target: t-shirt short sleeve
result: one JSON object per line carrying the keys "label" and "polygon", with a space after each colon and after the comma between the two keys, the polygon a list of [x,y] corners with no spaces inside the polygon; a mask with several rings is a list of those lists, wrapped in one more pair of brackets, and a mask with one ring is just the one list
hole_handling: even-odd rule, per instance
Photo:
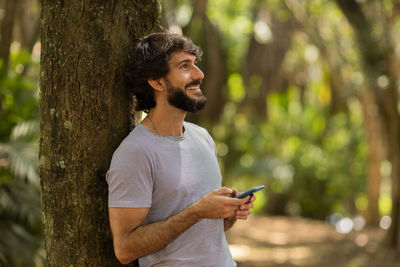
{"label": "t-shirt short sleeve", "polygon": [[216,155],[217,155],[217,151],[215,142],[214,141],[207,130],[205,129],[201,129],[204,131],[205,137],[210,147],[214,153]]}
{"label": "t-shirt short sleeve", "polygon": [[115,207],[138,208],[147,208],[151,207],[152,201],[152,192],[153,188],[152,173],[152,166],[150,158],[143,149],[134,145],[132,147],[126,139],[114,153],[109,170],[106,175],[106,179],[109,187],[109,192],[108,207]]}

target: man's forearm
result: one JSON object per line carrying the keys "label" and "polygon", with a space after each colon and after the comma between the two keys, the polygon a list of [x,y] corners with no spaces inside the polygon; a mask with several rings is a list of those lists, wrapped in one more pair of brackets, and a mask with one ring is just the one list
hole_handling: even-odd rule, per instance
{"label": "man's forearm", "polygon": [[128,211],[131,216],[132,220],[138,222],[131,224],[133,226],[124,227],[123,223],[117,224],[118,220],[122,218],[129,218],[129,216],[121,214],[124,211],[119,211],[121,217],[110,215],[110,223],[113,230],[114,244],[116,255],[120,262],[126,264],[136,259],[155,252],[163,248],[196,223],[204,219],[222,219],[237,216],[238,207],[243,207],[249,198],[238,199],[225,196],[231,194],[232,190],[225,187],[221,187],[210,192],[195,203],[177,214],[165,220],[147,225],[139,225],[148,214],[143,211]]}
{"label": "man's forearm", "polygon": [[191,226],[200,221],[199,217],[194,213],[193,209],[190,207],[181,212],[163,221],[158,222],[146,225],[141,225],[127,234],[121,245],[121,251],[122,255],[117,256],[121,262],[126,263],[155,252],[161,249],[177,238],[181,234],[191,227]]}

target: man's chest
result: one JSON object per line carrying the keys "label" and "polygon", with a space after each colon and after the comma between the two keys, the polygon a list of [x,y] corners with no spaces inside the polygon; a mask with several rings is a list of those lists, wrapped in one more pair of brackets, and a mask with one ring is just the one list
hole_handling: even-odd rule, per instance
{"label": "man's chest", "polygon": [[178,212],[197,201],[203,196],[211,191],[220,187],[222,178],[216,157],[210,149],[206,147],[200,147],[195,150],[183,147],[181,147],[175,151],[169,153],[159,153],[154,168],[152,203],[150,213],[156,216],[152,219],[162,219]]}

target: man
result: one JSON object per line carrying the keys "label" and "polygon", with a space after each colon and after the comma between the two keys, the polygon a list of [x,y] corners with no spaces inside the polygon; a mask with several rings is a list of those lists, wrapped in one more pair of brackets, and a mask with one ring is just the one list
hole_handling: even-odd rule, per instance
{"label": "man", "polygon": [[235,266],[227,244],[224,231],[230,228],[237,219],[248,219],[255,197],[247,197],[243,199],[233,198],[238,193],[233,189],[221,187],[221,176],[216,156],[215,144],[206,130],[198,126],[184,121],[187,112],[195,112],[204,107],[206,100],[201,91],[200,85],[204,75],[196,65],[201,56],[201,50],[185,37],[168,33],[156,33],[145,37],[140,41],[130,57],[129,67],[127,72],[130,85],[137,100],[137,108],[148,113],[147,117],[128,135],[115,152],[107,176],[109,187],[109,214],[116,256],[124,265],[138,258],[141,266]]}

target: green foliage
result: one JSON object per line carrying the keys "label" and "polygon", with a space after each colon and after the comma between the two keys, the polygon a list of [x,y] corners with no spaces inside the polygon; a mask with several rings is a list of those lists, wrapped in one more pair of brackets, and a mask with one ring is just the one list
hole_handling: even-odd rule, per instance
{"label": "green foliage", "polygon": [[[0,141],[4,141],[7,140],[12,129],[14,127],[19,123],[23,121],[36,119],[39,117],[38,102],[38,93],[37,89],[38,85],[38,62],[31,60],[31,55],[24,50],[15,50],[11,55],[11,59],[10,70],[7,76],[0,79]],[[24,73],[28,67],[28,73]]]}
{"label": "green foliage", "polygon": [[[301,104],[298,88],[293,87],[285,93],[275,93],[269,97],[268,104],[270,116],[268,122],[250,119],[241,113],[233,115],[234,134],[218,140],[218,147],[228,142],[229,152],[222,158],[226,173],[230,178],[226,181],[243,190],[253,185],[266,184],[269,189],[265,191],[267,199],[278,195],[285,204],[283,213],[287,214],[300,215],[323,219],[333,212],[345,211],[345,205],[353,196],[364,192],[366,172],[364,167],[366,159],[366,146],[363,134],[361,111],[361,106],[355,98],[351,101],[349,114],[339,113],[329,117],[327,108],[319,106]],[[308,102],[317,97],[316,92],[308,95]]]}
{"label": "green foliage", "polygon": [[227,65],[229,73],[240,71],[240,63],[247,49],[249,37],[253,30],[252,13],[251,11],[255,1],[237,1],[219,0],[217,1],[209,1],[207,8],[207,15],[210,20],[220,31],[224,33],[221,37],[222,37],[224,47],[227,52]]}
{"label": "green foliage", "polygon": [[[244,86],[241,66],[248,47],[248,42],[257,19],[257,9],[262,8],[279,20],[286,21],[293,15],[282,1],[269,0],[240,2],[220,0],[209,2],[207,14],[210,19],[220,30],[228,55],[229,76],[227,80],[228,98],[221,121],[210,130],[216,139],[218,153],[226,184],[242,191],[260,184],[266,184],[268,189],[258,193],[256,211],[280,214],[291,214],[323,219],[333,212],[339,212],[352,214],[358,210],[365,210],[368,203],[365,192],[367,147],[364,134],[362,109],[356,93],[362,88],[364,77],[360,69],[360,59],[354,43],[354,34],[334,2],[322,0],[307,2],[297,2],[296,17],[306,24],[294,34],[292,47],[287,53],[282,68],[288,82],[287,86],[279,89],[280,93],[270,93],[267,98],[268,119],[264,120],[255,114],[249,114],[243,104],[244,99],[260,86],[265,77],[250,77],[249,89]],[[333,97],[337,97],[343,101],[343,106],[336,110],[331,110]],[[343,79],[336,82],[337,77]]]}
{"label": "green foliage", "polygon": [[44,260],[40,249],[42,245],[40,205],[40,189],[38,171],[38,139],[39,135],[37,83],[38,63],[31,60],[31,55],[24,50],[12,49],[10,69],[8,75],[0,79],[0,205],[0,266],[35,266]]}

